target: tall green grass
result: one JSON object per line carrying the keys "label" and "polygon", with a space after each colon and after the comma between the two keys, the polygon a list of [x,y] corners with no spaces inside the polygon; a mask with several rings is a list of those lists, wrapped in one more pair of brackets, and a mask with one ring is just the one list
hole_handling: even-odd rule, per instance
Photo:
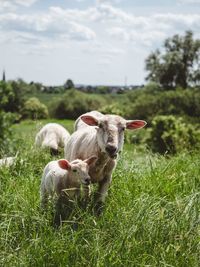
{"label": "tall green grass", "polygon": [[0,169],[0,200],[1,206],[0,231],[1,235],[0,252],[0,266],[81,266],[117,266],[167,266],[194,267],[199,266],[199,231],[200,184],[199,173],[200,160],[198,152],[185,152],[170,158],[153,154],[147,151],[142,151],[133,146],[126,146],[113,176],[113,180],[106,203],[105,211],[101,217],[97,218],[91,213],[89,208],[85,211],[76,206],[76,211],[70,221],[76,220],[79,229],[72,231],[72,222],[67,222],[58,230],[53,228],[51,214],[42,214],[39,207],[39,188],[42,171],[46,163],[51,160],[51,156],[46,152],[36,150],[33,146],[34,136],[39,124],[27,122],[14,127],[17,138],[22,138],[19,142],[19,159],[15,166],[8,169],[4,168]]}

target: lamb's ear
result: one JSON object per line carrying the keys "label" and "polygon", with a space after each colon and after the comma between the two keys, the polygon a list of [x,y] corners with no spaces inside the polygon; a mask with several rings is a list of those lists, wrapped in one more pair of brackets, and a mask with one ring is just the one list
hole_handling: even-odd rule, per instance
{"label": "lamb's ear", "polygon": [[58,163],[59,167],[65,170],[70,170],[71,168],[71,166],[69,162],[65,159],[60,159],[62,160],[58,160]]}
{"label": "lamb's ear", "polygon": [[98,126],[98,120],[92,116],[88,115],[82,115],[81,118],[83,122],[90,126]]}
{"label": "lamb's ear", "polygon": [[127,120],[126,123],[126,128],[131,130],[136,129],[142,128],[147,124],[146,121],[140,120]]}
{"label": "lamb's ear", "polygon": [[90,165],[96,161],[97,160],[97,156],[91,156],[91,157],[83,161],[85,162],[89,165]]}

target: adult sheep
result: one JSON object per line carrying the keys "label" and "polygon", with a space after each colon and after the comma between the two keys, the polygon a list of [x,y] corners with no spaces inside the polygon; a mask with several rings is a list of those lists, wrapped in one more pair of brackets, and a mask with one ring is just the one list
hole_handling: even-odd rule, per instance
{"label": "adult sheep", "polygon": [[68,131],[62,126],[60,124],[54,123],[49,123],[44,126],[41,129],[37,134],[35,138],[35,144],[36,146],[40,146],[43,148],[50,148],[51,153],[53,154],[57,154],[58,152],[58,148],[60,147],[64,147],[65,141],[66,143],[70,136],[70,135]]}
{"label": "adult sheep", "polygon": [[127,120],[120,116],[116,115],[111,115],[109,114],[105,115],[97,111],[91,111],[91,112],[84,114],[77,119],[75,126],[76,131],[72,134],[65,146],[65,158],[71,161],[77,158],[79,158],[83,160],[95,154],[98,158],[94,164],[90,166],[89,170],[89,174],[91,178],[91,183],[98,183],[98,188],[96,193],[95,206],[95,210],[98,216],[101,212],[102,208],[108,189],[112,179],[112,173],[116,165],[118,153],[122,150],[124,141],[124,132],[126,128],[132,130],[142,128],[146,125],[146,122],[142,120]]}

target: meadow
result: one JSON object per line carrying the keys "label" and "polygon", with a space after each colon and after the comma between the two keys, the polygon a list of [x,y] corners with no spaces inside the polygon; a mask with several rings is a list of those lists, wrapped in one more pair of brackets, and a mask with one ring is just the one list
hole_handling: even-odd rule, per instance
{"label": "meadow", "polygon": [[[89,203],[88,209],[83,210],[77,206],[72,217],[59,229],[52,227],[51,212],[45,214],[41,213],[40,206],[39,189],[42,172],[46,163],[52,159],[48,152],[35,149],[33,145],[35,134],[41,126],[48,121],[24,121],[13,126],[14,136],[18,143],[19,159],[14,167],[0,169],[0,231],[1,235],[0,252],[0,266],[10,267],[25,266],[70,266],[92,266],[114,266],[118,267],[122,266],[183,267],[199,267],[200,244],[199,233],[200,181],[199,172],[200,160],[198,151],[185,151],[173,156],[162,156],[151,152],[144,147],[131,144],[125,144],[124,149],[113,176],[113,181],[107,198],[106,205],[103,215],[98,218],[94,216]],[[73,121],[58,121],[72,132],[73,128]],[[75,220],[79,228],[74,232],[72,225]]]}

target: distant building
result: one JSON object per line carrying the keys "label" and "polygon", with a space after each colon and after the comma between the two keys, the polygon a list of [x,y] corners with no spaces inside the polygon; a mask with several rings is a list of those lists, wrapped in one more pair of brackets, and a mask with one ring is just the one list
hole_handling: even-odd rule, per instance
{"label": "distant building", "polygon": [[2,81],[4,81],[5,83],[6,79],[5,70],[3,70]]}

